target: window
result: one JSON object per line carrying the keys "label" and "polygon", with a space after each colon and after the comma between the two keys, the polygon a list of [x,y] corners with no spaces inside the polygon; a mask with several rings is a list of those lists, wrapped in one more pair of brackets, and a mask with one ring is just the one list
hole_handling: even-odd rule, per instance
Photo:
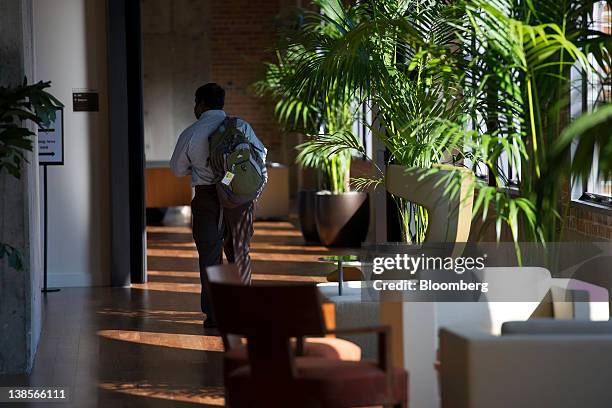
{"label": "window", "polygon": [[[599,104],[611,102],[611,75],[610,66],[605,67],[597,67],[599,72],[591,74],[592,78],[588,82],[587,96],[590,109]],[[607,197],[612,197],[612,180],[606,180],[597,177],[597,163],[599,155],[598,149],[596,149],[592,171],[587,184],[587,192],[590,193]],[[595,5],[594,16],[595,29],[611,35],[611,18],[609,6],[606,2],[600,2]]]}
{"label": "window", "polygon": [[591,194],[603,196],[612,198],[612,180],[607,180],[597,176],[598,172],[597,161],[599,154],[597,147],[594,153],[594,160],[591,172],[587,185],[586,192]]}
{"label": "window", "polygon": [[372,133],[370,127],[373,122],[372,110],[369,101],[365,101],[359,103],[355,110],[356,112],[355,118],[353,125],[352,132],[361,142],[368,158],[372,159]]}
{"label": "window", "polygon": [[[515,190],[519,188],[521,179],[521,164],[517,154],[511,159],[507,151],[503,151],[498,158],[496,165],[496,170],[499,178],[495,181],[490,175],[490,171],[486,164],[479,160],[474,167],[475,176],[482,180],[487,181],[490,186],[499,186],[506,189]],[[487,127],[481,114],[477,112],[477,120],[468,120],[467,127],[468,130],[472,130],[477,126],[482,133],[486,132]],[[474,164],[472,159],[466,158],[464,163],[469,169]],[[516,142],[512,143],[518,152],[518,146]],[[518,122],[514,125],[518,128],[519,126]],[[469,149],[464,152],[469,154]]]}
{"label": "window", "polygon": [[[596,68],[595,72],[587,74],[574,69],[572,75],[573,79],[577,79],[582,84],[572,90],[572,116],[576,117],[579,113],[592,111],[597,106],[611,101],[612,93],[611,66],[599,66],[595,64]],[[574,186],[574,195],[584,200],[612,206],[612,181],[598,176],[599,148],[594,150],[593,164],[590,175],[587,180],[582,180],[579,186]],[[589,25],[591,29],[611,34],[612,23],[610,9],[605,0],[595,4],[593,12],[593,18]],[[588,56],[593,64],[592,56]]]}

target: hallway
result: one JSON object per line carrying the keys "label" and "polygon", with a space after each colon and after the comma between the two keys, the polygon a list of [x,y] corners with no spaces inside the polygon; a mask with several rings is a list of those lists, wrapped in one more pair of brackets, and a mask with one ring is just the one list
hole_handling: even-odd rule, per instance
{"label": "hallway", "polygon": [[[202,331],[202,315],[199,311],[199,277],[196,252],[189,226],[148,226],[148,260],[149,282],[126,288],[67,288],[58,293],[49,294],[44,302],[44,320],[41,340],[33,371],[29,376],[0,377],[0,386],[66,386],[71,396],[70,404],[39,403],[21,406],[62,407],[142,407],[223,406],[222,367],[222,344],[219,337]],[[346,253],[348,250],[331,250],[318,246],[305,246],[299,231],[287,222],[256,222],[255,227],[256,234],[252,247],[255,284],[274,282],[322,282],[333,266],[317,263],[317,257],[334,253]]]}

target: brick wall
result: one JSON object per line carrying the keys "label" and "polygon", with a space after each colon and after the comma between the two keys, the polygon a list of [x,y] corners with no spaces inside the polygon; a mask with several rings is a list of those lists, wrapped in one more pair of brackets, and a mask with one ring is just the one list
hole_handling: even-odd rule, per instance
{"label": "brick wall", "polygon": [[211,79],[226,88],[226,111],[230,114],[240,116],[249,122],[270,151],[269,156],[271,160],[284,161],[282,136],[273,116],[273,105],[253,95],[250,85],[262,75],[264,68],[261,62],[273,60],[269,50],[277,39],[276,32],[275,17],[288,2],[284,0],[225,0],[221,2],[215,2],[211,8],[211,28],[210,32],[211,48]]}
{"label": "brick wall", "polygon": [[193,122],[193,95],[196,88],[206,82],[217,82],[227,90],[226,109],[229,114],[239,116],[250,122],[257,134],[270,150],[270,159],[287,163],[286,153],[293,141],[284,140],[273,116],[273,105],[262,100],[254,95],[250,88],[251,84],[262,76],[264,69],[263,62],[274,59],[269,51],[277,40],[275,19],[286,6],[296,6],[296,0],[142,0],[142,11],[144,58],[145,137],[147,146],[147,159],[152,160],[168,160],[179,133]]}
{"label": "brick wall", "polygon": [[[612,240],[612,211],[604,209],[592,208],[587,204],[572,203],[567,211],[565,218],[565,223],[562,241],[595,241]],[[495,224],[492,217],[489,217],[491,223],[483,229],[483,223],[480,216],[472,222],[472,227],[470,233],[470,241],[476,241],[481,240],[485,242],[492,242],[496,240],[495,228]],[[501,241],[511,241],[512,237],[508,229],[504,225]],[[494,208],[490,208],[490,214],[494,214]]]}
{"label": "brick wall", "polygon": [[586,205],[575,204],[570,207],[567,219],[567,230],[572,236],[577,234],[595,240],[601,239],[612,240],[612,212],[608,210],[600,210],[588,208]]}

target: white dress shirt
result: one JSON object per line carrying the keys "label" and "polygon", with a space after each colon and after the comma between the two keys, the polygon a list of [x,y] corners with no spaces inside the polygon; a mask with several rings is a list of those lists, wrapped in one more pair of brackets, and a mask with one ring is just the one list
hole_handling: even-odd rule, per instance
{"label": "white dress shirt", "polygon": [[[198,120],[182,132],[177,141],[170,163],[170,168],[176,176],[182,176],[191,175],[192,180],[191,182],[192,186],[201,185],[210,185],[214,184],[214,176],[208,164],[209,150],[209,138],[217,129],[226,117],[226,113],[222,110],[208,110],[203,113]],[[237,128],[241,130],[252,144],[261,151],[262,158],[264,163],[266,158],[267,150],[255,134],[251,126],[245,120],[237,119]],[[267,172],[264,166],[264,176],[267,180]]]}

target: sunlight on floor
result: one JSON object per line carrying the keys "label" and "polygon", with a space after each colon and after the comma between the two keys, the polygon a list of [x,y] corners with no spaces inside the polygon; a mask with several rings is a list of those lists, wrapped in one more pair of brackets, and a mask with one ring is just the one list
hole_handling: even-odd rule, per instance
{"label": "sunlight on floor", "polygon": [[148,382],[131,383],[115,382],[106,382],[98,384],[100,388],[107,391],[116,392],[135,396],[168,400],[216,406],[224,406],[225,404],[223,387],[218,386],[198,387],[183,386],[170,384],[152,384]]}
{"label": "sunlight on floor", "polygon": [[[294,248],[293,250],[281,251],[277,251],[275,247],[268,247],[266,252],[261,251],[263,248],[255,244],[252,244],[250,253],[252,260],[259,261],[287,261],[287,256],[290,256],[292,262],[316,262],[318,257],[331,254],[327,251],[312,251],[301,254],[299,249]],[[146,253],[150,256],[198,259],[198,254],[194,246],[194,248],[188,251],[183,249],[168,249],[148,248]]]}
{"label": "sunlight on floor", "polygon": [[[327,280],[325,276],[316,276],[280,274],[271,274],[253,273],[252,276],[253,281],[275,281],[298,282],[308,282],[313,283],[326,282]],[[199,282],[200,277],[199,272],[166,271],[165,271],[148,271],[149,276],[159,277],[182,278],[190,278],[194,279],[194,282]],[[153,283],[151,282],[145,284],[133,285],[135,287],[142,289],[146,289]],[[151,290],[161,290],[158,288],[156,289],[154,284]],[[172,285],[176,285],[176,283],[169,283]]]}
{"label": "sunlight on floor", "polygon": [[96,313],[106,315],[110,315],[130,317],[139,318],[162,317],[187,317],[192,318],[197,316],[201,316],[201,312],[197,311],[186,311],[164,310],[148,310],[144,309],[138,310],[129,310],[110,308],[105,308],[96,312]]}
{"label": "sunlight on floor", "polygon": [[130,288],[134,289],[147,290],[168,292],[189,293],[200,293],[200,284],[182,283],[151,282],[141,284],[132,284]]}
{"label": "sunlight on floor", "polygon": [[224,352],[223,344],[220,336],[192,335],[188,334],[153,332],[129,330],[102,330],[97,332],[99,336],[110,339],[141,344],[189,350],[216,352]]}

